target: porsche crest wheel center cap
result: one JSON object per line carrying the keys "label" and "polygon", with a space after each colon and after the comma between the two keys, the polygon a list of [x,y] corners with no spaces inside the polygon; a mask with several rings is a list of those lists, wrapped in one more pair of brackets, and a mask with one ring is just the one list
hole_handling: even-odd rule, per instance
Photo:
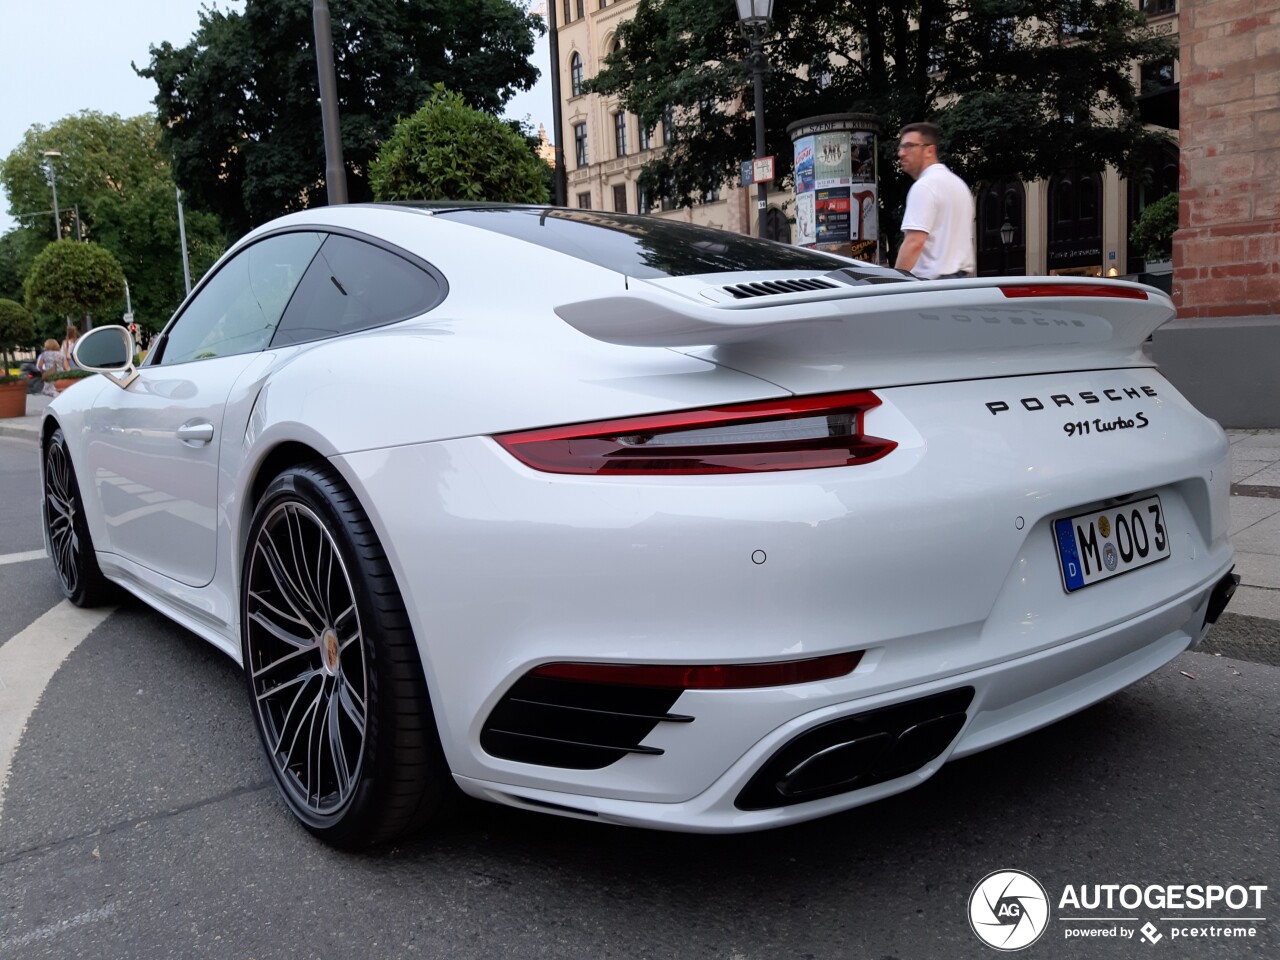
{"label": "porsche crest wheel center cap", "polygon": [[322,656],[323,666],[326,672],[332,675],[337,673],[339,664],[339,643],[336,634],[332,628],[326,628],[319,638],[319,645]]}

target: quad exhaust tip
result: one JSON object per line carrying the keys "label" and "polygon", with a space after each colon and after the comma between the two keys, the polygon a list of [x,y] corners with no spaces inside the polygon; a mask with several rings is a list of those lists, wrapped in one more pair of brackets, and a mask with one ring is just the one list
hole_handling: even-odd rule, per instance
{"label": "quad exhaust tip", "polygon": [[1207,607],[1205,621],[1206,625],[1213,625],[1219,618],[1232,598],[1241,580],[1240,576],[1235,574],[1231,569],[1215,586],[1210,596]]}

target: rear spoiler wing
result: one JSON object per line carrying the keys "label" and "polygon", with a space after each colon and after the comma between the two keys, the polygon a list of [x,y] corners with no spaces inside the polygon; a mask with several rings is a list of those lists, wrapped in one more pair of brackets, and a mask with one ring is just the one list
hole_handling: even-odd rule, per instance
{"label": "rear spoiler wing", "polygon": [[721,303],[678,294],[652,283],[629,281],[628,292],[558,305],[554,311],[564,321],[588,337],[614,344],[651,347],[716,346],[754,342],[790,353],[805,353],[804,345],[842,353],[901,355],[955,350],[967,353],[1050,346],[1088,348],[1117,358],[1131,355],[1160,326],[1175,316],[1172,302],[1161,290],[1126,281],[1067,277],[976,279],[871,284]]}

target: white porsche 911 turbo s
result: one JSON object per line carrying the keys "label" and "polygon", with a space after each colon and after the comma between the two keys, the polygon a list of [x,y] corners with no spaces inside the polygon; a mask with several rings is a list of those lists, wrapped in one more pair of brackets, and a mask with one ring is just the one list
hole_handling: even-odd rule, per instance
{"label": "white porsche 911 turbo s", "polygon": [[518,807],[616,823],[695,831],[742,831],[782,825],[861,805],[920,783],[946,762],[1035,730],[1119,691],[1199,642],[1232,594],[1227,439],[1157,372],[1141,344],[1174,311],[1163,293],[1131,283],[1066,277],[921,281],[861,262],[652,218],[533,207],[350,205],[291,214],[246,236],[208,273],[135,369],[129,331],[105,326],[80,338],[77,361],[95,372],[50,403],[42,434],[43,521],[63,591],[76,604],[100,603],[119,585],[241,662],[264,751],[286,805],[314,833],[339,846],[382,841],[428,822],[457,791]]}

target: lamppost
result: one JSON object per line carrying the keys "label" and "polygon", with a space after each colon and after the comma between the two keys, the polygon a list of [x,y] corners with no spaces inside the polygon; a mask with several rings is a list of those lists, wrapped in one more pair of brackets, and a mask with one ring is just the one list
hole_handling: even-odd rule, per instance
{"label": "lamppost", "polygon": [[[736,0],[739,22],[744,32],[750,37],[751,51],[749,60],[754,80],[754,103],[756,140],[755,155],[756,159],[765,157],[764,95],[764,76],[767,65],[767,57],[763,49],[764,33],[771,19],[773,0]],[[762,180],[757,183],[758,236],[766,237],[766,224],[767,190],[766,183]]]}
{"label": "lamppost", "polygon": [[1002,225],[999,232],[1002,245],[1002,275],[1008,276],[1008,249],[1014,238],[1015,228],[1007,218]]}
{"label": "lamppost", "polygon": [[54,240],[60,239],[60,213],[58,207],[56,187],[56,177],[52,158],[59,158],[63,155],[58,150],[44,150],[43,155],[48,161],[47,165],[52,193],[54,217]]}

